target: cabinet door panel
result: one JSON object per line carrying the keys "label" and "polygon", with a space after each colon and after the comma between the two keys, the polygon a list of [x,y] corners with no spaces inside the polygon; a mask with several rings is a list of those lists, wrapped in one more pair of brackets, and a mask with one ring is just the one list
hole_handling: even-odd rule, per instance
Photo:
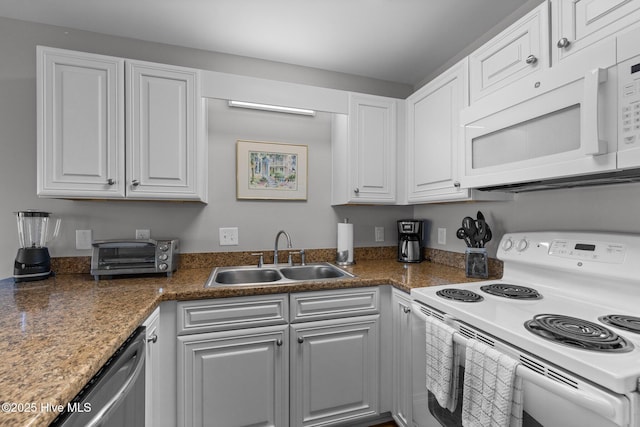
{"label": "cabinet door panel", "polygon": [[314,322],[292,326],[291,366],[292,386],[291,423],[297,426],[323,426],[332,423],[354,421],[361,418],[378,414],[379,400],[379,358],[378,327],[379,315],[345,319]]}
{"label": "cabinet door panel", "polygon": [[331,182],[332,190],[331,201],[332,205],[340,205],[354,203],[379,204],[394,204],[398,199],[397,176],[398,168],[396,162],[398,148],[403,148],[398,142],[404,135],[404,128],[398,128],[398,117],[404,117],[404,105],[401,100],[379,96],[349,93],[349,114],[333,114],[331,135],[332,143],[332,173]]}
{"label": "cabinet door panel", "polygon": [[407,198],[410,203],[449,200],[461,200],[469,197],[469,190],[462,190],[456,185],[458,178],[459,148],[459,113],[467,104],[468,91],[466,81],[468,61],[465,59],[451,68],[408,98],[407,102],[408,128],[407,161]]}
{"label": "cabinet door panel", "polygon": [[388,127],[388,108],[371,105],[360,105],[358,112],[358,156],[361,160],[360,164],[361,166],[357,180],[360,186],[360,191],[384,191],[388,184],[384,181],[388,174],[385,169],[386,136],[389,132]]}
{"label": "cabinet door panel", "polygon": [[179,383],[179,419],[184,426],[207,426],[216,425],[232,427],[288,426],[288,342],[285,326],[270,328],[259,328],[179,337],[178,379]]}
{"label": "cabinet door panel", "polygon": [[156,308],[143,325],[146,327],[146,338],[145,387],[145,427],[152,427],[156,426],[160,423],[156,418],[158,411],[158,397],[160,393],[159,382],[161,372],[159,347],[158,340],[167,339],[171,339],[167,336],[160,337],[160,309]]}
{"label": "cabinet door panel", "polygon": [[471,103],[530,74],[549,66],[548,51],[548,5],[544,3],[531,12],[477,50],[469,56],[470,78],[470,91]]}
{"label": "cabinet door panel", "polygon": [[[636,24],[640,18],[640,0],[552,0],[552,37],[551,42],[554,65],[561,63],[565,60],[576,55],[595,43],[623,29],[628,26]],[[562,48],[557,45],[561,39],[566,39],[569,43]],[[586,50],[584,55],[590,55]]]}
{"label": "cabinet door panel", "polygon": [[38,196],[90,197],[124,197],[124,61],[116,58],[57,49],[38,47]]}
{"label": "cabinet door panel", "polygon": [[197,151],[199,101],[197,88],[198,72],[194,70],[131,61],[127,63],[129,103],[127,127],[128,147],[128,189],[131,196],[137,198],[198,199]]}
{"label": "cabinet door panel", "polygon": [[393,416],[400,427],[411,427],[413,398],[412,393],[412,366],[411,343],[411,301],[408,295],[394,289],[393,292],[392,302],[393,312],[392,316],[393,326]]}

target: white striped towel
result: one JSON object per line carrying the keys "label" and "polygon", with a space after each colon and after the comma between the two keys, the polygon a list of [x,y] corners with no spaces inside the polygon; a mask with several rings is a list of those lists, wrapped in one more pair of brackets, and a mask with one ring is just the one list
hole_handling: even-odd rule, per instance
{"label": "white striped towel", "polygon": [[453,335],[455,331],[453,328],[440,321],[429,316],[425,319],[426,327],[426,386],[434,395],[441,406],[453,412],[457,404],[458,390],[458,379],[459,353],[457,347],[454,343]]}
{"label": "white striped towel", "polygon": [[462,420],[463,427],[520,427],[522,423],[522,379],[516,375],[516,369],[519,363],[510,357],[497,351],[485,344],[469,338],[466,349],[465,366],[463,393]]}

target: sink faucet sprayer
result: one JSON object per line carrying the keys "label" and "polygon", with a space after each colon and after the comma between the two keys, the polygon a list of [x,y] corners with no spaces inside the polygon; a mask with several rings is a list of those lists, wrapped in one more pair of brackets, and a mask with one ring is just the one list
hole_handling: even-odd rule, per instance
{"label": "sink faucet sprayer", "polygon": [[286,231],[282,230],[280,230],[277,234],[275,239],[274,252],[274,264],[278,265],[278,242],[281,235],[284,234],[287,239],[287,248],[292,248],[291,238],[290,237]]}

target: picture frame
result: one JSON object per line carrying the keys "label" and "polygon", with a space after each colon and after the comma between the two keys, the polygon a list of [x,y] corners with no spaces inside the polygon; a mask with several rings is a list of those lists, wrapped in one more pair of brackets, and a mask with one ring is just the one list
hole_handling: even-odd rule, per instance
{"label": "picture frame", "polygon": [[236,140],[237,156],[236,195],[238,199],[287,200],[307,200],[308,154],[308,147],[304,145],[256,141]]}

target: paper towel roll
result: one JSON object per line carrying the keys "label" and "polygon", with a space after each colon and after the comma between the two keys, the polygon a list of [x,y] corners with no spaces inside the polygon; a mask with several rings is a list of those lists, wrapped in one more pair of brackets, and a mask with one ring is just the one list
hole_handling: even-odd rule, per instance
{"label": "paper towel roll", "polygon": [[341,265],[347,265],[354,264],[353,231],[353,224],[345,222],[341,223],[338,223],[337,232],[337,251],[336,262]]}

